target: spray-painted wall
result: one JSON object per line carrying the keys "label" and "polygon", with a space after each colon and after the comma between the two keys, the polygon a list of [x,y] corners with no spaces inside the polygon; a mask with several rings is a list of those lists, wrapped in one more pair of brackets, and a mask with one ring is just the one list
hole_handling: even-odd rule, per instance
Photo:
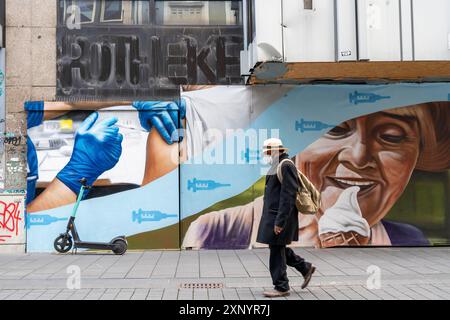
{"label": "spray-painted wall", "polygon": [[5,133],[5,124],[6,120],[5,103],[5,49],[0,49],[0,131],[2,135],[2,140],[0,144],[0,188],[3,189],[5,181],[5,146],[4,148],[6,138]]}
{"label": "spray-painted wall", "polygon": [[25,222],[25,207],[24,194],[9,195],[5,194],[0,194],[0,249],[2,253],[7,252],[12,252],[23,251],[26,243]]}
{"label": "spray-painted wall", "polygon": [[[425,245],[448,244],[450,239],[449,217],[449,121],[450,117],[449,84],[432,84],[272,86],[239,86],[187,87],[181,93],[181,100],[160,104],[149,102],[98,110],[98,119],[92,111],[67,113],[54,120],[48,120],[28,131],[37,151],[39,177],[35,199],[29,199],[28,248],[32,251],[51,251],[54,238],[63,230],[71,211],[77,190],[70,178],[85,175],[94,182],[94,189],[80,205],[76,222],[82,237],[95,241],[105,241],[119,234],[126,234],[131,248],[251,248],[260,246],[255,240],[263,206],[264,176],[269,167],[262,161],[261,147],[264,138],[278,136],[283,140],[296,164],[322,192],[322,208],[316,216],[300,215],[299,246],[329,246],[321,241],[323,233],[358,232],[361,237],[359,245]],[[29,115],[38,112],[46,114],[51,104],[42,103],[42,111],[29,107]],[[88,136],[98,138],[88,149],[82,142],[88,130]],[[87,160],[80,169],[78,160],[80,153]],[[183,127],[183,133],[170,134],[176,126]],[[63,201],[55,206],[55,197]],[[105,134],[113,134],[112,138],[104,139]]]}
{"label": "spray-painted wall", "polygon": [[[5,86],[6,75],[5,62],[5,48],[0,48],[0,253],[9,252],[24,252],[26,243],[25,220],[25,193],[26,169],[24,165],[26,162],[24,150],[21,146],[23,138],[20,132],[20,127],[13,131],[7,131],[5,125],[7,118],[5,110],[6,93]],[[22,190],[19,186],[23,186]]]}
{"label": "spray-painted wall", "polygon": [[6,1],[7,8],[6,21],[6,67],[4,73],[5,104],[2,105],[3,134],[2,145],[4,151],[1,155],[1,162],[3,169],[4,177],[0,198],[0,235],[4,236],[0,245],[0,252],[23,253],[26,249],[26,229],[25,194],[27,187],[27,132],[26,115],[23,109],[23,102],[30,99],[51,99],[54,95],[56,83],[55,35],[56,19],[56,4],[54,0],[32,1],[14,1]]}

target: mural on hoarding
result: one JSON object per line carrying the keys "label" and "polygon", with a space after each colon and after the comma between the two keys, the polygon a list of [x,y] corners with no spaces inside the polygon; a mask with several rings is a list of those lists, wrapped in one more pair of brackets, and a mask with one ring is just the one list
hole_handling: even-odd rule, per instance
{"label": "mural on hoarding", "polygon": [[[361,245],[430,245],[450,243],[449,179],[450,161],[450,104],[447,100],[450,89],[449,84],[427,84],[279,86],[184,86],[179,99],[172,102],[134,102],[112,108],[98,101],[97,112],[80,112],[82,101],[76,110],[53,119],[40,116],[42,123],[29,130],[29,135],[36,150],[35,198],[28,203],[30,218],[28,248],[32,251],[52,250],[53,240],[64,228],[79,186],[76,179],[85,175],[95,187],[80,206],[77,222],[82,237],[104,242],[117,234],[126,234],[131,248],[252,248],[260,246],[255,239],[263,204],[264,176],[269,168],[262,160],[261,145],[267,137],[280,137],[297,165],[322,192],[322,208],[316,216],[300,215],[299,241],[292,245],[325,247],[330,244],[320,241],[324,234],[354,231],[361,235]],[[32,120],[34,114],[51,113],[53,105],[41,102],[28,104],[28,118]]]}
{"label": "mural on hoarding", "polygon": [[240,69],[240,52],[243,48],[242,5],[241,1],[198,1],[194,2],[172,1],[109,1],[109,5],[100,5],[100,1],[91,0],[80,3],[68,0],[59,0],[59,21],[57,29],[57,94],[60,98],[89,97],[158,97],[175,98],[178,93],[178,84],[241,84]]}
{"label": "mural on hoarding", "polygon": [[[156,151],[149,148],[148,142],[154,135],[159,133],[167,139],[168,144],[179,139],[168,135],[166,128],[179,127],[179,108],[175,102],[136,102],[132,105],[118,105],[114,102],[94,103],[69,103],[36,101],[26,103],[28,128],[28,152],[27,211],[29,215],[27,227],[31,234],[36,230],[50,228],[66,223],[64,212],[73,205],[81,186],[80,179],[85,178],[89,185],[94,185],[93,189],[85,193],[77,219],[80,231],[88,224],[90,228],[99,222],[98,218],[103,217],[105,221],[114,220],[104,228],[99,229],[99,236],[127,225],[131,228],[126,233],[152,228],[159,228],[179,221],[178,192],[178,174],[175,170],[166,176],[163,182],[152,185],[148,184],[154,180],[149,154]],[[146,193],[155,194],[160,190],[168,189],[157,199],[153,199],[150,203],[136,200],[144,199]],[[163,240],[159,243],[163,247],[177,246],[178,238],[169,240],[177,244],[168,244]],[[118,210],[128,215],[117,215]],[[114,210],[105,209],[114,206]],[[92,218],[93,211],[97,218]],[[179,161],[175,155],[174,161]]]}

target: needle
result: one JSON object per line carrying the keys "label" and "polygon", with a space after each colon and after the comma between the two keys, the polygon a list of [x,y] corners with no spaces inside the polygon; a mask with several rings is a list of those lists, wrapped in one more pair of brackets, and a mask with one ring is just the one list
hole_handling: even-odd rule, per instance
{"label": "needle", "polygon": [[143,132],[145,132],[144,130],[136,128],[131,126],[127,126],[122,124],[116,124],[118,123],[114,124],[120,128],[132,130]]}

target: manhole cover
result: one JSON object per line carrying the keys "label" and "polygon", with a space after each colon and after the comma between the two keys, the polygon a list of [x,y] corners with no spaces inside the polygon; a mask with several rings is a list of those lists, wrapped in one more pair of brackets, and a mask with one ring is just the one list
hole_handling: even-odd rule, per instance
{"label": "manhole cover", "polygon": [[223,288],[223,283],[183,283],[178,287],[182,288],[189,289],[216,289]]}

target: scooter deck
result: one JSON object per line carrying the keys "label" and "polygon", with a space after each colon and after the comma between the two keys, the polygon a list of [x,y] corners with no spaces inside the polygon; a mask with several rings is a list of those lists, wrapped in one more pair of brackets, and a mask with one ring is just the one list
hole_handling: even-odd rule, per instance
{"label": "scooter deck", "polygon": [[75,242],[74,245],[75,248],[95,249],[99,249],[110,250],[112,249],[114,245],[111,243],[92,242]]}

